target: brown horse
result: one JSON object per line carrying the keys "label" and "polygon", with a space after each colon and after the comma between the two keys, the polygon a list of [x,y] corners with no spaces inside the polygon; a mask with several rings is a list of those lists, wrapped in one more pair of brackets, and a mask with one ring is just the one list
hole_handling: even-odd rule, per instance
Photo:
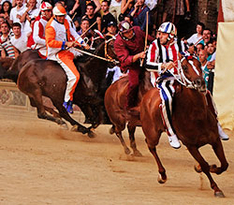
{"label": "brown horse", "polygon": [[[127,146],[122,136],[122,132],[125,128],[127,122],[127,127],[129,135],[130,142],[130,146],[133,151],[133,155],[138,156],[142,156],[140,152],[137,149],[134,133],[135,133],[136,126],[140,126],[141,124],[138,109],[140,107],[136,107],[132,112],[127,112],[125,106],[127,98],[126,95],[128,87],[128,76],[123,77],[111,85],[107,90],[105,94],[105,99],[104,99],[106,110],[111,121],[113,125],[110,131],[111,134],[115,133],[120,140],[126,154],[130,154],[131,152]],[[143,96],[148,90],[152,88],[152,84],[150,82],[150,76],[148,72],[142,71],[140,79],[141,82],[139,86],[138,102],[140,102]]]}
{"label": "brown horse", "polygon": [[[22,69],[21,68],[20,64],[24,64],[25,58],[23,58],[10,69],[9,73],[18,73],[18,78],[16,74],[18,88],[29,97],[32,106],[37,107],[38,117],[44,119],[50,120],[60,124],[66,123],[57,116],[51,116],[46,113],[46,108],[42,102],[42,95],[50,98],[53,104],[59,112],[59,116],[60,116],[71,123],[71,125],[75,126],[75,130],[79,131],[83,133],[87,133],[91,137],[93,136],[93,132],[88,128],[86,128],[74,120],[70,116],[62,106],[63,98],[66,86],[66,75],[57,62],[44,60],[37,58],[36,54],[32,53],[35,59],[30,61],[24,65]],[[100,73],[100,68],[105,69],[103,74],[101,74],[105,76],[106,70],[109,63],[105,61],[91,57],[92,58],[87,58],[80,63],[80,59],[76,59],[75,63],[80,70],[81,76],[79,83],[74,94],[74,104],[77,104],[81,108],[83,112],[92,112],[92,109],[86,109],[90,105],[99,107],[101,100],[97,95],[97,89],[91,79],[88,75],[88,71],[93,73],[98,72]],[[107,51],[110,56],[111,55],[108,51],[113,49],[109,46],[105,41],[99,45],[95,52],[96,55],[103,56]],[[111,45],[111,40],[107,43]],[[97,118],[93,113],[93,118]],[[98,71],[97,66],[100,66]]]}
{"label": "brown horse", "polygon": [[[224,195],[212,178],[210,172],[220,174],[227,169],[228,166],[218,132],[217,123],[215,116],[208,107],[204,93],[198,91],[204,91],[204,78],[203,80],[200,64],[196,59],[188,60],[184,58],[182,62],[182,75],[185,82],[189,83],[189,88],[178,83],[176,87],[176,92],[174,98],[172,121],[173,127],[174,127],[178,137],[187,148],[196,161],[200,164],[202,170],[207,176],[210,182],[211,187],[214,191],[215,196],[220,197],[224,197]],[[159,172],[159,183],[165,183],[167,179],[165,167],[164,168],[156,151],[156,147],[159,141],[161,134],[165,130],[161,116],[160,109],[161,100],[160,98],[158,89],[154,88],[147,92],[143,97],[140,109],[140,116],[142,124],[142,128],[145,135],[147,144],[150,151],[154,157],[157,163]],[[210,166],[201,155],[198,149],[205,144],[210,144],[221,163],[221,168],[214,165]],[[190,76],[190,78],[186,78],[186,76]]]}

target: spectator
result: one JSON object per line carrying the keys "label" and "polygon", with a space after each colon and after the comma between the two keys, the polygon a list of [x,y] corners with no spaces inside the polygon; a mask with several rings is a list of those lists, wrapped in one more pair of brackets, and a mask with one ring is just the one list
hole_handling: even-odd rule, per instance
{"label": "spectator", "polygon": [[118,18],[119,21],[123,21],[125,17],[126,16],[128,15],[134,6],[134,0],[122,0],[121,3],[121,13]]}
{"label": "spectator", "polygon": [[20,18],[20,22],[25,24],[23,29],[24,34],[28,36],[31,31],[30,22],[32,18],[36,18],[39,14],[40,10],[38,9],[37,9],[36,5],[37,1],[35,0],[29,0],[27,4],[27,6],[22,15]]}
{"label": "spectator", "polygon": [[208,80],[210,71],[207,67],[207,63],[208,63],[207,59],[208,55],[206,50],[202,49],[204,50],[200,50],[198,54],[199,60],[201,64],[201,66],[203,73],[203,77],[205,81],[206,87],[208,87]]}
{"label": "spectator", "polygon": [[19,52],[18,54],[26,50],[27,50],[27,37],[24,35],[22,35],[21,28],[21,24],[17,22],[15,23],[13,23],[12,30],[14,34],[14,35],[10,40],[12,44]]}
{"label": "spectator", "polygon": [[95,14],[94,12],[94,8],[93,4],[88,4],[86,8],[86,13],[85,17],[89,19],[90,26],[91,25],[93,25],[93,23],[98,22],[91,28],[95,29],[99,29],[97,30],[101,31],[101,19],[100,14]]}
{"label": "spectator", "polygon": [[208,42],[206,48],[208,56],[207,60],[210,61],[212,57],[214,60],[215,58],[215,54],[216,56],[215,51],[216,49],[214,45],[212,40]]}
{"label": "spectator", "polygon": [[201,41],[203,36],[202,34],[205,27],[205,26],[202,22],[198,22],[196,26],[196,33],[191,36],[191,37],[186,40],[185,41],[184,39],[185,43],[191,44],[194,44],[195,46]]}
{"label": "spectator", "polygon": [[0,43],[1,57],[3,58],[7,56],[12,57],[10,58],[15,58],[17,54],[16,50],[12,44],[11,45],[10,39],[12,36],[11,37],[10,27],[9,23],[7,21],[3,21],[5,22],[2,22],[1,27],[1,32],[2,34],[0,38]]}
{"label": "spectator", "polygon": [[[179,21],[181,17],[185,15],[185,20],[189,20],[191,19],[191,15],[190,8],[189,0],[185,0],[185,3],[184,0],[165,0],[164,3],[164,10],[163,17],[162,21],[164,22],[168,20],[174,22],[172,23],[178,24]],[[186,7],[186,11],[185,13],[185,9]]]}
{"label": "spectator", "polygon": [[202,43],[205,47],[207,44],[211,39],[212,33],[210,29],[209,28],[205,28],[203,31],[203,33],[202,40],[198,43]]}
{"label": "spectator", "polygon": [[119,16],[121,13],[121,0],[111,0],[110,8],[110,12],[114,17],[117,21],[119,24]]}
{"label": "spectator", "polygon": [[142,29],[141,30],[145,31],[146,29],[146,25],[147,13],[148,11],[148,24],[150,24],[150,16],[149,11],[150,11],[148,7],[148,6],[145,5],[145,0],[137,0],[135,4],[133,9],[130,12],[131,16],[133,16],[133,25],[138,26]]}
{"label": "spectator", "polygon": [[21,23],[21,28],[23,31],[24,24],[20,22],[20,19],[22,15],[25,11],[25,6],[23,4],[23,0],[16,0],[16,7],[12,8],[10,14],[10,25],[11,25],[16,22],[17,22]]}
{"label": "spectator", "polygon": [[115,22],[116,20],[113,15],[109,12],[109,8],[110,4],[109,1],[105,0],[103,0],[101,5],[101,9],[103,13],[102,20],[102,33],[106,33],[107,31],[107,27],[110,21],[111,22]]}
{"label": "spectator", "polygon": [[4,1],[3,5],[2,3],[2,8],[0,14],[0,16],[4,17],[5,20],[8,21],[9,25],[10,23],[10,12],[12,8],[12,4],[8,1]]}
{"label": "spectator", "polygon": [[80,3],[80,5],[81,19],[86,13],[86,11],[87,5],[92,4],[94,8],[94,14],[98,13],[100,11],[101,7],[100,1],[98,0],[82,0],[78,3]]}
{"label": "spectator", "polygon": [[106,36],[109,36],[107,35],[111,36],[115,36],[117,33],[117,26],[115,21],[112,21],[108,23],[107,27],[107,31]]}
{"label": "spectator", "polygon": [[198,43],[196,47],[196,55],[198,56],[200,51],[203,50],[204,50],[204,45],[202,43]]}

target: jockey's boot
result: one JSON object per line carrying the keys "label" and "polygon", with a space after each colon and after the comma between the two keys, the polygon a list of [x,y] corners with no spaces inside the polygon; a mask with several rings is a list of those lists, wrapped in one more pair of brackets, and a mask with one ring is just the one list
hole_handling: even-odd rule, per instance
{"label": "jockey's boot", "polygon": [[73,114],[73,109],[72,105],[73,105],[72,101],[69,100],[68,102],[64,102],[63,105],[67,111],[68,113]]}
{"label": "jockey's boot", "polygon": [[173,136],[168,136],[169,142],[172,147],[176,149],[179,149],[181,146],[179,141],[176,135],[171,135]]}
{"label": "jockey's boot", "polygon": [[219,125],[219,121],[217,124],[218,128],[218,132],[221,139],[224,140],[229,140],[229,139],[228,135],[224,132],[220,124]]}

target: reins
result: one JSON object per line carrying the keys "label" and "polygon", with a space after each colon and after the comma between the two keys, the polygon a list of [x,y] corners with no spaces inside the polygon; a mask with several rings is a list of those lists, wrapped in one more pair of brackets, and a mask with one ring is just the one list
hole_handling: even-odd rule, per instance
{"label": "reins", "polygon": [[[188,88],[195,88],[192,82],[185,76],[182,67],[181,69],[181,65],[180,63],[180,68],[179,68],[182,78],[182,80],[181,80],[169,70],[167,70],[175,79],[177,82],[184,86]],[[182,63],[186,58],[187,57],[183,57],[180,61]],[[177,61],[179,61],[178,59]]]}

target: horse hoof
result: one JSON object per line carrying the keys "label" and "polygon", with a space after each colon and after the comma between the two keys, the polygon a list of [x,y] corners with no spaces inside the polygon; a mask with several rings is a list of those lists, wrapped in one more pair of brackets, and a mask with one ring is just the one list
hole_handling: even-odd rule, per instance
{"label": "horse hoof", "polygon": [[198,165],[194,165],[194,168],[197,173],[201,173],[202,171],[201,167],[198,163]]}
{"label": "horse hoof", "polygon": [[68,127],[66,123],[62,124],[61,123],[60,127],[65,130],[68,130]]}
{"label": "horse hoof", "polygon": [[167,180],[167,178],[163,179],[162,178],[160,174],[158,176],[158,181],[160,184],[164,184]]}
{"label": "horse hoof", "polygon": [[222,191],[217,191],[214,193],[215,197],[221,198],[224,198],[225,197]]}
{"label": "horse hoof", "polygon": [[78,130],[78,125],[74,125],[73,127],[72,125],[71,131],[75,131],[74,132]]}
{"label": "horse hoof", "polygon": [[114,130],[112,126],[109,130],[109,132],[111,135],[114,134]]}
{"label": "horse hoof", "polygon": [[96,134],[94,132],[90,131],[88,133],[88,137],[91,138],[95,138],[96,136]]}
{"label": "horse hoof", "polygon": [[128,147],[124,149],[126,150],[124,150],[126,155],[129,155],[131,152],[129,148]]}
{"label": "horse hoof", "polygon": [[138,157],[143,157],[143,156],[140,151],[136,150],[135,150],[133,154],[133,156]]}

